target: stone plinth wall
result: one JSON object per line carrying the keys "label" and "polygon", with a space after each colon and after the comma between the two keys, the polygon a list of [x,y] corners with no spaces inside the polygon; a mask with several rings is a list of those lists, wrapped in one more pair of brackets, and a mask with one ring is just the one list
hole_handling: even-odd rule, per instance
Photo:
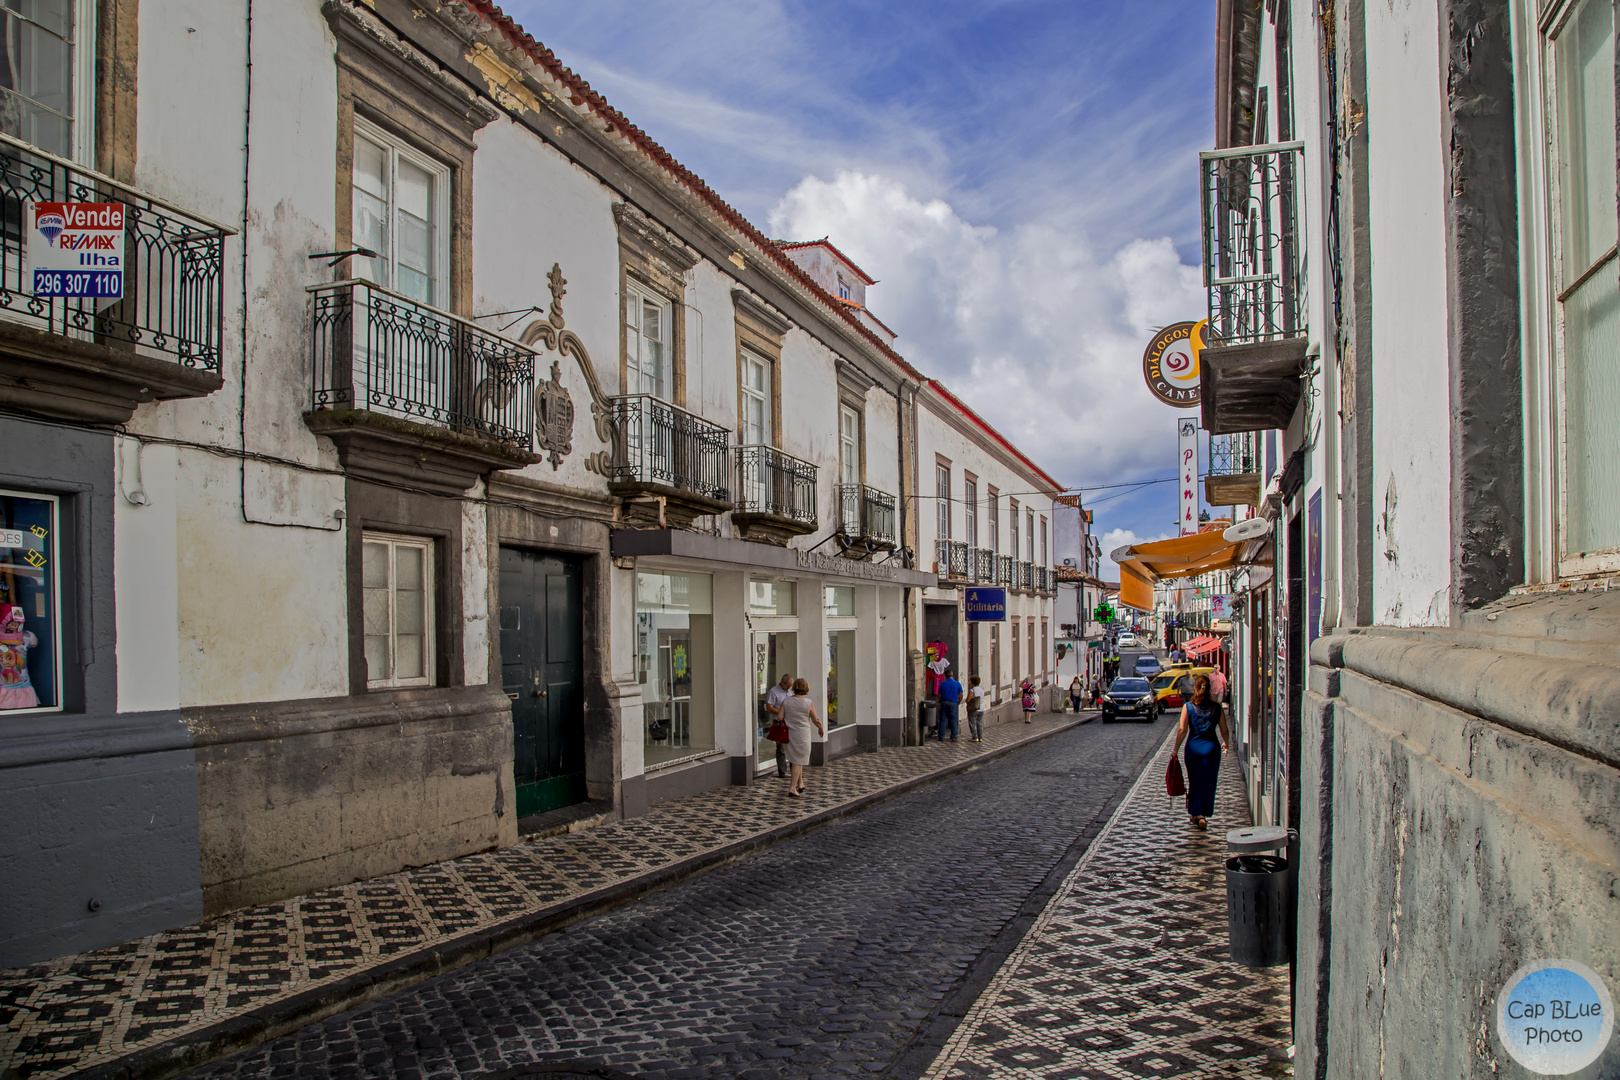
{"label": "stone plinth wall", "polygon": [[184,716],[195,740],[203,900],[208,916],[516,842],[512,726],[508,699],[496,686],[483,686],[386,692],[348,697],[186,710]]}
{"label": "stone plinth wall", "polygon": [[[1620,679],[1610,624],[1620,607],[1608,599],[1515,598],[1468,617],[1456,631],[1374,631],[1316,641],[1302,728],[1301,833],[1296,1076],[1489,1077],[1527,1075],[1502,1049],[1496,1033],[1495,998],[1515,969],[1535,959],[1572,958],[1592,967],[1613,988],[1620,987]],[[1620,1046],[1612,1046],[1594,1075],[1620,1075]],[[1590,610],[1572,619],[1572,603]]]}

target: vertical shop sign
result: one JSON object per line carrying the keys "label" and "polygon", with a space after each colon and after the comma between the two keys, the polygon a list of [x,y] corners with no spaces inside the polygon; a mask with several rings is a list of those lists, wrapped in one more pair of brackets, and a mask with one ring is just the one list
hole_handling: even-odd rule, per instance
{"label": "vertical shop sign", "polygon": [[27,252],[32,278],[32,292],[37,297],[121,299],[124,291],[125,206],[120,203],[38,202],[26,204]]}
{"label": "vertical shop sign", "polygon": [[1308,585],[1307,649],[1321,633],[1322,597],[1322,493],[1320,489],[1311,498],[1308,505],[1306,550]]}
{"label": "vertical shop sign", "polygon": [[1190,418],[1183,418],[1178,421],[1178,450],[1180,493],[1179,522],[1181,536],[1198,532],[1197,502],[1198,455],[1197,450],[1197,420]]}

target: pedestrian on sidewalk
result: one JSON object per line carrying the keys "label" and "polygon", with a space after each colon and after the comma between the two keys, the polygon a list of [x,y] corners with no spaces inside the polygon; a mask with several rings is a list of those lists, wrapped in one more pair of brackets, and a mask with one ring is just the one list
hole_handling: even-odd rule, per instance
{"label": "pedestrian on sidewalk", "polygon": [[1031,681],[1025,680],[1022,686],[1021,703],[1025,724],[1032,723],[1034,714],[1036,710],[1036,698],[1035,687]]}
{"label": "pedestrian on sidewalk", "polygon": [[[784,720],[783,707],[790,697],[793,678],[792,674],[784,673],[779,682],[766,693],[765,706],[770,724],[778,720]],[[788,777],[787,758],[787,745],[778,741],[775,745],[775,760],[778,778]]]}
{"label": "pedestrian on sidewalk", "polygon": [[1212,695],[1208,676],[1201,674],[1194,678],[1192,697],[1183,706],[1172,752],[1174,756],[1186,740],[1185,764],[1187,777],[1186,807],[1192,827],[1204,829],[1212,812],[1222,755],[1226,753],[1231,739],[1223,707]]}
{"label": "pedestrian on sidewalk", "polygon": [[824,735],[825,730],[808,695],[810,688],[807,680],[801,677],[792,683],[793,696],[787,699],[783,706],[783,714],[790,736],[788,757],[791,767],[789,797],[801,797],[805,791],[803,768],[810,763],[812,725],[817,734]]}
{"label": "pedestrian on sidewalk", "polygon": [[1084,692],[1080,678],[1077,674],[1071,682],[1068,692],[1072,711],[1076,714],[1081,711]]}
{"label": "pedestrian on sidewalk", "polygon": [[1228,679],[1218,666],[1209,671],[1212,695],[1217,702],[1225,702],[1227,698]]}
{"label": "pedestrian on sidewalk", "polygon": [[950,733],[950,741],[957,741],[960,703],[963,693],[962,685],[951,672],[947,672],[938,687],[939,704],[938,735],[940,742],[945,741],[947,727]]}
{"label": "pedestrian on sidewalk", "polygon": [[983,703],[985,694],[979,675],[971,675],[967,689],[968,709],[968,721],[971,741],[980,744],[983,740]]}

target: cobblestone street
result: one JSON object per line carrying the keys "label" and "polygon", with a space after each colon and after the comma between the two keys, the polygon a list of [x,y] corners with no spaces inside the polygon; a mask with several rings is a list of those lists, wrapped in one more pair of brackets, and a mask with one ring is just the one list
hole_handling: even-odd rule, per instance
{"label": "cobblestone street", "polygon": [[320,1023],[193,1074],[206,1077],[313,1076],[459,1077],[536,1059],[589,1059],[648,1078],[919,1075],[935,1057],[955,1017],[989,978],[1078,856],[1082,841],[1094,836],[1168,728],[1163,722],[1150,726],[1088,724],[587,922]]}

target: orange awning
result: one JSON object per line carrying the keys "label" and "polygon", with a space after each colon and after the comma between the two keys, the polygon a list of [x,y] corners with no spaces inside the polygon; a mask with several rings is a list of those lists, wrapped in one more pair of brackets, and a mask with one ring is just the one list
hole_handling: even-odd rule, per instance
{"label": "orange awning", "polygon": [[1153,586],[1156,581],[1194,576],[1253,563],[1266,543],[1264,539],[1234,543],[1226,540],[1221,531],[1211,531],[1130,546],[1111,554],[1121,570],[1120,603],[1145,612],[1153,609]]}
{"label": "orange awning", "polygon": [[1183,651],[1190,656],[1198,657],[1218,649],[1222,643],[1220,638],[1205,636],[1200,636],[1193,639],[1183,647]]}

